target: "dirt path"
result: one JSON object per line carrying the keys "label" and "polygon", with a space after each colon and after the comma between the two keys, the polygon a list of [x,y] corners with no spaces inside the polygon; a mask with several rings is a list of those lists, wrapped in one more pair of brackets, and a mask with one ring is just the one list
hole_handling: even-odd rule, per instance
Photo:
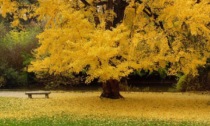
{"label": "dirt path", "polygon": [[28,97],[25,95],[25,91],[0,91],[0,97],[21,97],[19,98],[24,97]]}

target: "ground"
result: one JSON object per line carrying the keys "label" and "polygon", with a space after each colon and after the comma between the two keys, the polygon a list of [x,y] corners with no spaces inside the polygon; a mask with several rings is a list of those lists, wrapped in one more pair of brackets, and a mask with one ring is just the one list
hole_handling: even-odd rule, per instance
{"label": "ground", "polygon": [[168,93],[164,92],[160,93],[144,92],[124,92],[120,93],[126,98],[114,100],[108,99],[100,99],[99,96],[101,92],[74,92],[56,91],[52,91],[49,99],[45,99],[44,95],[38,96],[34,96],[34,99],[28,99],[24,92],[25,91],[0,91],[0,108],[1,112],[0,114],[0,118],[23,118],[37,116],[50,116],[56,114],[72,114],[84,116],[95,116],[99,117],[124,118],[141,118],[182,121],[187,121],[210,122],[210,94],[205,94],[201,93],[197,94],[193,93]]}

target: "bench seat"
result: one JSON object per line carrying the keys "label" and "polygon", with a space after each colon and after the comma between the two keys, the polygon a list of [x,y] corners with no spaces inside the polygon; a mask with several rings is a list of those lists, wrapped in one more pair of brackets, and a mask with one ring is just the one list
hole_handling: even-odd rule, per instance
{"label": "bench seat", "polygon": [[52,92],[48,91],[31,91],[29,92],[25,92],[26,95],[28,95],[28,98],[32,98],[32,95],[45,95],[45,98],[49,98],[49,94]]}

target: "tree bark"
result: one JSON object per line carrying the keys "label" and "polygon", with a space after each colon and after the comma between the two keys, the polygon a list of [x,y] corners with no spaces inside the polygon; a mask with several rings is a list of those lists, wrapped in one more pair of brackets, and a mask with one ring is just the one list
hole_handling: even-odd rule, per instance
{"label": "tree bark", "polygon": [[[111,29],[113,26],[113,21],[109,19],[106,19],[105,20],[106,24],[105,29],[107,30],[111,30]],[[106,10],[109,10],[107,11],[112,10],[113,10],[114,5],[113,0],[108,0],[106,6]],[[107,17],[108,18],[110,16],[111,16],[108,12]]]}
{"label": "tree bark", "polygon": [[122,94],[121,96],[120,94],[119,81],[118,81],[114,79],[111,79],[102,84],[103,91],[100,97],[102,98],[106,98],[117,99],[123,98]]}
{"label": "tree bark", "polygon": [[[121,96],[120,93],[120,89],[119,84],[120,82],[114,79],[110,79],[108,80],[104,83],[102,85],[103,91],[100,97],[102,98],[106,98],[117,99],[123,98],[122,94]],[[118,2],[117,4],[119,5],[115,6],[114,4],[114,0],[108,0],[106,5],[106,9],[107,11],[115,9],[114,10],[114,11],[117,15],[119,19],[117,19],[117,21],[115,17],[115,23],[116,23],[115,25],[121,21],[123,18],[125,7],[124,5],[123,9],[118,6],[121,5],[122,0],[118,0],[117,2]],[[105,29],[107,30],[111,30],[111,29],[114,25],[114,23],[113,25],[114,20],[106,19],[106,24]],[[107,16],[113,16],[108,14]]]}
{"label": "tree bark", "polygon": [[126,6],[130,5],[125,1],[123,0],[115,0],[114,4],[115,2],[114,7],[114,12],[116,13],[116,17],[114,18],[113,25],[115,28],[117,25],[117,24],[121,23],[124,17],[124,13]]}

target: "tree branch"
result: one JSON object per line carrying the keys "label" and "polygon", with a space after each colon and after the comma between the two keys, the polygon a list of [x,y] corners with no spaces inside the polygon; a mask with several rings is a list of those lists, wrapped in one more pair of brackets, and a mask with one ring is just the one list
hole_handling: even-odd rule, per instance
{"label": "tree branch", "polygon": [[82,3],[86,5],[84,6],[90,6],[90,4],[85,0],[81,0]]}

